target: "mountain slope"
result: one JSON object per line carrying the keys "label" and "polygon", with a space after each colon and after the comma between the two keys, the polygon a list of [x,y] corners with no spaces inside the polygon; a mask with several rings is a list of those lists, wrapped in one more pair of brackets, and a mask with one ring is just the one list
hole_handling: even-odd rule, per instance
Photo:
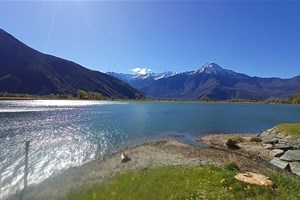
{"label": "mountain slope", "polygon": [[85,68],[73,62],[53,56],[41,53],[29,47],[1,29],[0,30],[0,92],[21,93],[43,95],[52,93],[57,94],[75,94],[78,89],[89,91],[98,92],[105,96],[115,98],[130,98],[128,99],[140,98],[144,96],[141,92],[133,88],[126,83],[106,74]]}
{"label": "mountain slope", "polygon": [[289,79],[252,77],[239,73],[221,68],[220,66],[212,62],[209,62],[200,68],[194,71],[179,73],[169,77],[153,81],[149,84],[145,84],[145,82],[137,83],[132,84],[133,80],[127,82],[141,90],[150,98],[165,98],[188,99],[200,99],[204,97],[208,97],[212,99],[222,100],[233,99],[250,99],[263,100],[273,98],[287,98],[300,91],[300,76]]}

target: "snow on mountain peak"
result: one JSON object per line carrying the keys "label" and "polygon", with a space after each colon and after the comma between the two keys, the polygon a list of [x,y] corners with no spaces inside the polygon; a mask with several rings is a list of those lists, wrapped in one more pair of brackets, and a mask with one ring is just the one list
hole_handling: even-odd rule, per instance
{"label": "snow on mountain peak", "polygon": [[176,72],[166,71],[167,72],[157,73],[148,73],[137,76],[136,78],[142,79],[146,79],[151,77],[152,78],[155,80],[158,80],[163,78],[167,78],[171,76],[173,76],[179,73]]}
{"label": "snow on mountain peak", "polygon": [[210,73],[215,74],[226,71],[221,67],[215,63],[213,62],[209,62],[207,63],[200,68],[194,71],[194,73]]}

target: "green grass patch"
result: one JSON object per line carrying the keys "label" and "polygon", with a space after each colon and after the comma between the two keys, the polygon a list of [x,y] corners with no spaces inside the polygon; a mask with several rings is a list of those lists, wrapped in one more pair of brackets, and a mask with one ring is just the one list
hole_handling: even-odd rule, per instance
{"label": "green grass patch", "polygon": [[296,138],[300,138],[300,123],[285,123],[283,124],[279,124],[276,128],[279,132],[283,132],[287,134],[288,135],[292,136]]}
{"label": "green grass patch", "polygon": [[73,192],[67,195],[66,199],[74,200],[97,199],[120,199],[137,200],[181,199],[228,199],[232,200],[249,199],[300,199],[300,180],[296,178],[284,176],[279,174],[271,176],[271,180],[277,185],[274,187],[269,187],[248,185],[235,180],[234,175],[238,172],[227,167],[218,168],[214,166],[204,165],[206,166],[188,167],[183,167],[179,166],[171,167],[162,167],[154,169],[140,171],[117,175],[105,184],[98,185],[91,188]]}

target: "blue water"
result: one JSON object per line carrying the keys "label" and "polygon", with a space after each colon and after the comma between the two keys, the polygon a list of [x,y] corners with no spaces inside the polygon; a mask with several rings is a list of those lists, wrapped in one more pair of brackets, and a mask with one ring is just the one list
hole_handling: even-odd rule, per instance
{"label": "blue water", "polygon": [[37,183],[62,170],[72,166],[77,166],[108,153],[127,146],[155,139],[168,138],[174,138],[193,143],[193,139],[200,135],[212,133],[257,133],[283,122],[300,122],[300,106],[292,105],[257,104],[174,102],[147,102],[143,103],[133,102],[78,101],[65,101],[61,100],[47,101],[0,101],[0,199],[8,194],[22,188],[23,184],[25,141],[30,141],[28,184]]}

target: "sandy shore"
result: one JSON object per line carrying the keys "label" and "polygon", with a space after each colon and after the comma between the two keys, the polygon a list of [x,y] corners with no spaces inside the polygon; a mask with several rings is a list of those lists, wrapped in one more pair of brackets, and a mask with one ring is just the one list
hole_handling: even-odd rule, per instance
{"label": "sandy shore", "polygon": [[[207,148],[201,148],[181,143],[175,140],[165,140],[149,142],[144,144],[128,148],[119,152],[112,154],[85,164],[79,167],[69,169],[45,180],[41,183],[37,185],[32,185],[28,187],[22,199],[59,199],[63,197],[71,191],[79,190],[105,181],[116,174],[136,170],[146,170],[160,166],[183,165],[188,165],[190,166],[202,164],[208,164],[221,165],[229,162],[233,162],[237,163],[242,171],[248,171],[262,173],[271,170],[263,160],[267,158],[259,147],[259,143],[255,144],[245,143],[245,145],[257,146],[250,152],[239,150],[231,150],[223,146],[224,140],[231,135],[209,135],[200,139],[200,141],[208,146]],[[120,155],[124,152],[132,159],[122,164]],[[250,137],[254,135],[242,135],[246,137]],[[15,195],[12,199],[18,199]],[[245,146],[244,150],[249,148]]]}

